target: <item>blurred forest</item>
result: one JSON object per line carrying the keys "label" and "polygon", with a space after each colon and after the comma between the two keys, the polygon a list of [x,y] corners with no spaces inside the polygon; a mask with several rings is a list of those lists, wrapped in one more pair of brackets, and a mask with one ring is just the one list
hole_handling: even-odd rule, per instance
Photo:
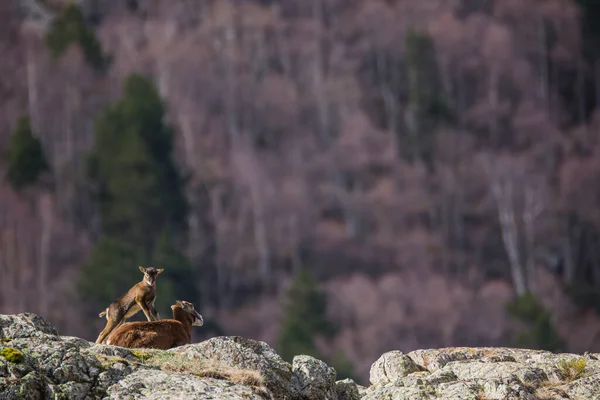
{"label": "blurred forest", "polygon": [[158,280],[158,309],[164,319],[175,299],[192,301],[208,323],[195,331],[195,340],[221,334],[240,335],[267,341],[289,359],[299,352],[314,354],[332,363],[341,374],[366,382],[370,365],[383,351],[452,346],[508,345],[578,352],[600,350],[600,188],[600,73],[600,2],[591,0],[91,0],[1,0],[0,11],[0,313],[35,312],[47,317],[64,334],[94,339],[105,322],[96,315],[142,277],[137,265],[166,268]]}

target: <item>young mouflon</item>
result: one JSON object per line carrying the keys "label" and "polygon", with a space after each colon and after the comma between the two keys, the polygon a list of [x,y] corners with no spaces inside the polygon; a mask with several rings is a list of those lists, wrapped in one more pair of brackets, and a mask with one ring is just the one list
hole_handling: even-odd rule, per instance
{"label": "young mouflon", "polygon": [[139,266],[140,271],[144,274],[143,279],[131,288],[122,296],[110,304],[104,311],[98,315],[103,318],[106,314],[107,324],[97,338],[96,343],[103,343],[110,333],[125,322],[129,318],[141,310],[143,311],[148,321],[157,321],[159,317],[155,309],[154,304],[156,297],[156,280],[157,276],[164,272],[164,269],[157,269],[152,267],[146,268]]}
{"label": "young mouflon", "polygon": [[167,349],[191,343],[192,326],[203,326],[203,318],[194,308],[193,304],[189,302],[177,300],[175,304],[171,306],[173,313],[173,319],[165,319],[157,321],[145,322],[147,321],[124,323],[113,331],[106,340],[106,344],[123,347],[132,348],[148,348]]}

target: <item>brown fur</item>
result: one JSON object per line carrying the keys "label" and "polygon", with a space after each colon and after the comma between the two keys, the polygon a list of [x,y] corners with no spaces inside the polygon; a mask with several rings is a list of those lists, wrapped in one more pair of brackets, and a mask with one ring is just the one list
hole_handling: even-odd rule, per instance
{"label": "brown fur", "polygon": [[97,338],[96,343],[103,343],[110,333],[124,323],[127,319],[131,317],[141,310],[143,311],[148,321],[157,321],[159,318],[154,306],[156,295],[156,277],[162,273],[165,269],[157,269],[152,267],[146,268],[139,266],[140,271],[144,273],[144,278],[130,289],[122,296],[110,304],[108,308],[98,315],[103,318],[106,314],[107,324]]}
{"label": "brown fur", "polygon": [[106,340],[106,344],[117,346],[131,348],[148,348],[167,349],[188,344],[191,342],[192,326],[201,326],[203,322],[201,315],[197,313],[192,304],[188,302],[178,300],[175,305],[171,306],[173,313],[173,319],[167,319],[149,322],[131,322],[123,324],[112,332]]}

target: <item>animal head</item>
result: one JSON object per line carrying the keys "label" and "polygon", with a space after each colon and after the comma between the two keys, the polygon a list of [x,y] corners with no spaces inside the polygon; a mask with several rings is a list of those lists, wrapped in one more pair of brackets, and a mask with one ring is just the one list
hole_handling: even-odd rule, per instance
{"label": "animal head", "polygon": [[202,326],[203,324],[203,319],[201,315],[196,311],[192,303],[185,301],[176,300],[176,304],[171,306],[171,309],[174,309],[178,307],[182,309],[186,312],[190,314],[194,319],[192,325],[195,326]]}
{"label": "animal head", "polygon": [[155,285],[156,281],[156,277],[164,272],[164,269],[157,269],[153,267],[143,268],[145,267],[139,266],[140,271],[145,274],[144,275],[144,279],[148,285],[152,286]]}

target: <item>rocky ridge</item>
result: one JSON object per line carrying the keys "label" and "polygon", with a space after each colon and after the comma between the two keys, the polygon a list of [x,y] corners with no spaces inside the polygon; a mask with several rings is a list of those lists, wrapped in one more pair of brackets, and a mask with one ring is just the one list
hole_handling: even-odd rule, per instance
{"label": "rocky ridge", "polygon": [[600,399],[600,354],[555,354],[550,352],[505,348],[451,348],[415,351],[405,354],[399,351],[391,351],[382,355],[371,367],[369,388],[361,386],[348,379],[336,381],[336,371],[318,359],[303,355],[295,357],[292,364],[286,362],[266,343],[239,337],[216,337],[206,341],[168,350],[130,349],[94,344],[82,339],[59,335],[54,327],[38,315],[25,313],[16,315],[0,315],[0,399],[224,399],[341,400],[466,399],[481,400],[504,399]]}

